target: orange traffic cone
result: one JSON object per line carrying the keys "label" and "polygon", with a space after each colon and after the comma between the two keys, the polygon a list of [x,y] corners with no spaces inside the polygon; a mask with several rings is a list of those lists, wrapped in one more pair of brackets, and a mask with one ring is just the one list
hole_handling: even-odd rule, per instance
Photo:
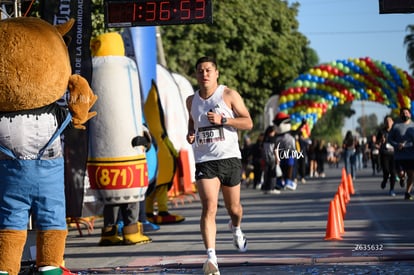
{"label": "orange traffic cone", "polygon": [[344,192],[342,186],[340,185],[339,187],[336,195],[338,195],[341,207],[341,209],[340,209],[342,212],[342,216],[345,216],[346,212],[346,204],[344,198]]}
{"label": "orange traffic cone", "polygon": [[342,168],[342,182],[346,181],[344,182],[346,182],[348,178],[347,173],[345,168]]}
{"label": "orange traffic cone", "polygon": [[340,233],[343,234],[345,233],[344,226],[344,218],[342,214],[340,201],[339,200],[339,195],[337,194],[336,193],[334,199],[336,212],[338,217]]}
{"label": "orange traffic cone", "polygon": [[347,181],[342,181],[341,184],[342,188],[344,192],[344,199],[346,203],[349,203],[350,199],[349,189],[348,186]]}
{"label": "orange traffic cone", "polygon": [[348,183],[350,194],[354,195],[355,193],[354,187],[353,184],[352,176],[350,173],[348,176]]}
{"label": "orange traffic cone", "polygon": [[345,198],[346,203],[348,203],[350,199],[349,191],[350,191],[348,187],[348,178],[347,173],[344,167],[342,170],[342,174],[341,185],[343,186]]}
{"label": "orange traffic cone", "polygon": [[190,165],[189,154],[188,150],[184,149],[181,149],[179,153],[179,158],[182,177],[183,185],[183,190],[184,194],[190,195],[194,195],[196,193],[194,184],[192,181],[191,176]]}
{"label": "orange traffic cone", "polygon": [[326,233],[324,240],[342,240],[342,238],[340,235],[340,224],[339,226],[338,216],[336,212],[337,211],[336,209],[334,200],[331,200],[328,215]]}

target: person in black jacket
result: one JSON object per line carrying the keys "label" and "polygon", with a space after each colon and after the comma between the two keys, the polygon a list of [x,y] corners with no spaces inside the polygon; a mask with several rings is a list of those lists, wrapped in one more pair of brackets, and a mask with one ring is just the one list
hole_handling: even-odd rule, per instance
{"label": "person in black jacket", "polygon": [[396,180],[396,169],[394,157],[394,147],[387,141],[389,133],[392,127],[394,122],[391,116],[386,116],[384,119],[384,125],[377,134],[377,140],[379,147],[380,161],[382,169],[383,177],[381,184],[381,188],[384,190],[389,179],[390,183],[390,187],[389,192],[390,196],[395,196],[394,188]]}
{"label": "person in black jacket", "polygon": [[263,176],[264,166],[264,153],[263,144],[265,135],[264,133],[260,133],[255,143],[251,145],[251,149],[250,151],[252,159],[253,171],[254,175],[253,186],[254,189],[257,189],[261,187],[262,180]]}

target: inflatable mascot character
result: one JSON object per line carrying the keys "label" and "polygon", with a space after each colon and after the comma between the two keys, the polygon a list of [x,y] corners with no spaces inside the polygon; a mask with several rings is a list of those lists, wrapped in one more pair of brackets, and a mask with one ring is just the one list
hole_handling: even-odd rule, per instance
{"label": "inflatable mascot character", "polygon": [[[91,41],[93,72],[92,86],[100,99],[94,107],[100,115],[89,124],[89,143],[88,170],[91,188],[95,190],[98,198],[105,204],[103,212],[104,222],[99,245],[140,244],[151,242],[151,238],[143,234],[143,225],[138,221],[140,201],[144,200],[148,185],[148,170],[145,152],[151,145],[150,133],[145,134],[143,129],[141,104],[138,72],[135,62],[130,58],[126,57],[124,43],[120,34],[116,32],[110,32],[99,35]],[[119,228],[118,224],[123,224],[123,228]]]}
{"label": "inflatable mascot character", "polygon": [[[170,188],[172,187],[174,175],[176,173],[178,153],[169,137],[164,124],[164,111],[160,100],[160,96],[155,84],[154,82],[146,100],[144,106],[144,112],[146,116],[151,134],[152,134],[157,142],[158,170],[155,189],[146,197],[146,203],[145,208],[147,219],[150,223],[161,225],[166,224],[173,224],[183,222],[186,218],[177,214],[170,213],[168,210],[168,193]],[[155,204],[157,205],[159,211],[155,211]]]}
{"label": "inflatable mascot character", "polygon": [[276,132],[275,139],[275,148],[280,166],[283,175],[280,177],[278,177],[276,183],[279,188],[284,189],[296,190],[296,184],[293,179],[293,175],[295,162],[295,152],[296,148],[295,139],[291,132],[291,122],[290,117],[287,113],[280,112],[275,115],[273,122]]}
{"label": "inflatable mascot character", "polygon": [[[36,231],[36,266],[38,273],[50,275],[73,274],[62,266],[67,232],[64,185],[64,163],[60,135],[66,126],[84,129],[83,124],[97,114],[89,111],[97,99],[84,78],[78,75],[72,75],[68,50],[63,37],[73,25],[73,20],[56,27],[39,18],[22,17],[0,20],[0,195],[0,274],[17,275],[20,270],[21,260],[25,244],[30,214],[33,226]],[[56,102],[65,95],[68,88],[70,93],[69,110]]]}

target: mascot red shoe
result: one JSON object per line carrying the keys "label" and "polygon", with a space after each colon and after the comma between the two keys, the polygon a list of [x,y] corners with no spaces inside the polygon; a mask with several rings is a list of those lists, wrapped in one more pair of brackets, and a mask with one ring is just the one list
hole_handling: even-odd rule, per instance
{"label": "mascot red shoe", "polygon": [[[83,124],[97,114],[89,111],[97,99],[86,80],[78,75],[72,75],[68,51],[63,36],[73,25],[73,20],[55,27],[39,18],[13,18],[0,20],[0,194],[0,273],[14,275],[19,273],[26,238],[30,214],[36,234],[36,264],[39,274],[48,275],[72,274],[62,266],[67,233],[64,185],[64,163],[60,135],[67,125],[84,130]],[[56,103],[66,92],[68,88],[70,92],[69,109],[60,106]]]}

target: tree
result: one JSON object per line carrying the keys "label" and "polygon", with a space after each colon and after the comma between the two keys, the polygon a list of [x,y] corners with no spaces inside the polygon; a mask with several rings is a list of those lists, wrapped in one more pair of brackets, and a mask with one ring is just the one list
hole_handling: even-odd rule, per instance
{"label": "tree", "polygon": [[[193,75],[195,59],[203,55],[210,55],[216,57],[221,74],[221,82],[239,91],[244,98],[253,118],[257,121],[262,114],[263,108],[267,100],[271,95],[278,94],[296,77],[318,63],[317,53],[309,47],[309,42],[305,36],[298,31],[299,24],[296,18],[298,13],[299,3],[294,3],[289,6],[288,1],[282,0],[257,1],[253,0],[215,0],[213,2],[214,22],[210,25],[205,24],[162,26],[161,30],[164,48],[168,67],[173,71],[183,74],[195,84]],[[121,31],[121,29],[106,29],[104,23],[104,0],[92,0],[92,37],[111,31]]]}
{"label": "tree", "polygon": [[[278,94],[296,77],[318,63],[318,57],[315,51],[309,47],[309,42],[305,36],[298,31],[299,24],[296,18],[298,13],[299,3],[290,4],[285,0],[270,0],[266,1],[246,0],[213,0],[214,23],[210,25],[202,24],[165,26],[161,27],[163,43],[169,69],[187,76],[195,84],[193,75],[195,59],[203,55],[212,55],[216,58],[220,67],[222,83],[238,90],[244,98],[247,105],[256,121],[260,119],[264,105],[271,95]],[[92,37],[106,32],[123,30],[118,28],[106,29],[104,21],[104,0],[91,0]],[[31,9],[32,14],[37,14],[38,2]]]}
{"label": "tree", "polygon": [[243,97],[253,117],[261,115],[266,101],[271,95],[280,93],[288,82],[310,67],[317,59],[315,52],[309,49],[307,39],[298,30],[299,23],[296,18],[298,11],[298,4],[288,5],[287,1],[275,0],[268,1],[246,0],[215,0],[213,4],[213,25],[204,25],[161,26],[161,31],[167,64],[170,69],[188,77],[195,84],[193,75],[196,58],[206,55],[214,56],[217,60],[220,71],[220,82],[239,91]]}
{"label": "tree", "polygon": [[364,115],[358,118],[357,121],[359,125],[360,126],[356,128],[356,130],[360,135],[361,137],[365,137],[370,135],[375,134],[378,128],[378,118],[376,114],[371,114],[369,115]]}
{"label": "tree", "polygon": [[305,72],[310,68],[315,66],[315,65],[319,64],[319,57],[316,51],[312,48],[306,47],[304,50],[305,57],[303,61],[302,67],[300,70],[300,72],[301,74]]}

